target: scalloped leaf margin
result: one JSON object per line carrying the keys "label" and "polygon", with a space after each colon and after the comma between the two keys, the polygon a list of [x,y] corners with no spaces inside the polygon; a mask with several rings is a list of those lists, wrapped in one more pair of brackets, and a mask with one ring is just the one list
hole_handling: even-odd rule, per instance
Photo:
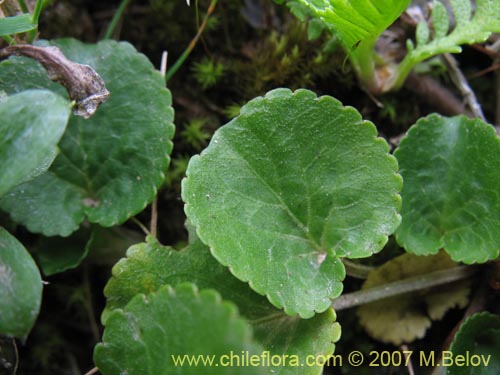
{"label": "scalloped leaf margin", "polygon": [[[67,236],[78,229],[81,222],[86,218],[91,222],[106,226],[113,226],[121,223],[142,210],[152,200],[163,181],[170,159],[174,129],[170,92],[165,87],[165,81],[144,55],[140,54],[129,43],[106,40],[94,45],[88,45],[72,39],[63,39],[40,44],[58,46],[70,60],[92,66],[105,81],[111,98],[88,120],[72,115],[68,128],[59,145],[61,152],[47,173],[12,190],[0,203],[1,207],[10,213],[14,220],[28,227],[30,231],[50,236],[56,235]],[[39,64],[26,58],[11,58],[0,63],[0,79],[3,88],[8,94],[31,88],[48,88],[66,96],[64,89],[48,79],[47,74]]]}
{"label": "scalloped leaf margin", "polygon": [[326,310],[341,292],[345,272],[340,257],[365,258],[382,249],[390,235],[399,224],[401,178],[397,173],[397,162],[388,152],[388,144],[378,137],[374,124],[362,120],[356,109],[344,106],[334,98],[325,96],[319,98],[311,91],[299,90],[294,93],[287,89],[277,89],[244,105],[240,115],[215,133],[207,149],[191,159],[181,188],[186,213],[202,241],[207,244],[218,261],[229,267],[232,273],[242,281],[247,281],[254,290],[267,296],[272,304],[290,314],[307,318]]}
{"label": "scalloped leaf margin", "polygon": [[443,247],[454,261],[460,261],[468,264],[483,262],[498,257],[500,245],[500,196],[497,189],[500,184],[500,141],[493,127],[477,119],[468,119],[464,115],[450,118],[437,115],[430,115],[413,125],[395,153],[400,165],[400,172],[404,180],[403,192],[402,222],[396,233],[397,240],[407,251],[420,255],[436,254]]}
{"label": "scalloped leaf margin", "polygon": [[[94,360],[100,371],[105,375],[154,375],[178,373],[183,374],[232,374],[236,373],[244,375],[264,374],[263,368],[255,366],[242,367],[224,366],[223,355],[246,353],[250,356],[262,353],[262,349],[253,341],[251,328],[246,321],[239,316],[236,306],[231,303],[223,301],[215,290],[199,290],[192,284],[181,284],[174,288],[167,285],[148,295],[137,295],[122,309],[114,310],[107,321],[102,343],[97,345],[94,352]],[[184,356],[201,360],[197,365],[190,364]],[[203,362],[213,360],[213,363]],[[181,364],[183,358],[186,362]]]}
{"label": "scalloped leaf margin", "polygon": [[[198,240],[179,252],[161,245],[153,237],[148,237],[147,243],[140,243],[128,248],[127,257],[119,261],[112,269],[113,275],[103,290],[108,302],[100,320],[106,325],[108,316],[116,309],[122,308],[136,295],[140,293],[147,294],[155,291],[165,284],[175,286],[184,282],[191,282],[201,289],[216,289],[224,299],[235,303],[241,313],[250,323],[254,331],[255,341],[261,344],[265,351],[269,351],[270,356],[297,356],[304,362],[308,355],[314,354],[321,358],[327,358],[335,349],[335,343],[339,340],[341,331],[340,326],[336,321],[336,315],[332,309],[306,320],[288,316],[270,304],[266,298],[257,294],[246,284],[237,279],[224,267],[213,258],[208,247]],[[271,365],[268,370],[274,375],[321,375],[323,367],[319,362],[312,366],[294,366],[289,363],[274,363],[278,365]]]}

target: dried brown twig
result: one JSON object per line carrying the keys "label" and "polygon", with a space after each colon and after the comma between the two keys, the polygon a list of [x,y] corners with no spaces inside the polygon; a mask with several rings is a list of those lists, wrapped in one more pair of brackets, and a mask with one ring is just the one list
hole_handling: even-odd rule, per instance
{"label": "dried brown twig", "polygon": [[28,57],[37,60],[46,70],[51,80],[61,83],[66,89],[71,100],[75,101],[74,114],[87,118],[93,115],[99,106],[107,100],[109,96],[109,92],[106,88],[103,80],[91,66],[76,63],[67,59],[59,48],[51,46],[49,47],[40,47],[27,44],[19,44],[6,47],[0,50],[0,60],[14,55]]}

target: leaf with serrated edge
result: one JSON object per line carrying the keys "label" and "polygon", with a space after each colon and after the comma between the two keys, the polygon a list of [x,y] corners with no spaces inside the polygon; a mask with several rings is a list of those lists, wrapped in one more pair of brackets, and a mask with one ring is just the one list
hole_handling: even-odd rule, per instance
{"label": "leaf with serrated edge", "polygon": [[463,117],[448,118],[437,115],[432,115],[418,121],[410,130],[395,153],[400,165],[400,172],[404,178],[402,216],[402,224],[396,231],[397,241],[408,251],[419,255],[436,254],[442,247],[449,253],[453,260],[468,263],[484,262],[498,257],[500,245],[500,197],[498,193],[498,187],[500,183],[500,140],[497,136],[493,127],[477,119],[470,119]]}
{"label": "leaf with serrated edge", "polygon": [[[107,319],[114,309],[122,308],[138,293],[148,294],[166,284],[175,285],[184,282],[193,282],[200,288],[210,288],[218,290],[224,299],[235,303],[244,317],[248,319],[253,327],[256,341],[273,355],[297,355],[302,359],[311,354],[326,356],[334,352],[334,344],[340,337],[340,326],[335,321],[335,314],[331,309],[310,319],[305,320],[289,317],[271,305],[267,300],[250,289],[248,285],[233,277],[226,268],[219,263],[211,256],[210,251],[201,241],[195,239],[192,244],[180,252],[160,245],[151,236],[147,242],[133,246],[127,251],[127,257],[117,263],[113,269],[113,276],[108,283],[104,292],[107,298],[107,304],[101,319],[107,326]],[[319,375],[322,371],[322,366],[286,367],[273,366],[268,367],[273,375]]]}
{"label": "leaf with serrated edge", "polygon": [[358,41],[367,42],[367,39],[374,40],[387,28],[393,23],[406,8],[410,2],[409,0],[360,0],[356,1],[332,0],[297,0],[301,3],[306,6],[328,26],[340,40],[343,45],[349,49]]}
{"label": "leaf with serrated edge", "polygon": [[[500,342],[500,316],[492,314],[488,312],[482,312],[470,316],[461,326],[455,336],[450,349],[452,353],[453,363],[448,358],[446,369],[446,375],[496,375],[500,374]],[[463,366],[466,358],[469,358],[469,365]],[[457,359],[463,359],[460,363]],[[443,358],[443,365],[445,363]]]}
{"label": "leaf with serrated edge", "polygon": [[[357,313],[360,319],[360,323],[372,337],[383,342],[399,345],[413,341],[418,338],[422,338],[431,324],[431,319],[437,320],[442,318],[445,312],[452,308],[457,307],[463,308],[467,304],[470,286],[468,280],[441,288],[436,288],[424,295],[417,293],[411,293],[366,304],[358,308]],[[403,279],[457,266],[444,251],[436,255],[425,257],[420,257],[413,254],[404,254],[389,261],[382,266],[372,271],[363,285],[361,289],[367,289]],[[427,314],[422,310],[422,306],[426,306]]]}
{"label": "leaf with serrated edge", "polygon": [[[57,46],[73,61],[90,65],[102,76],[110,93],[110,99],[88,120],[73,116],[60,144],[61,153],[46,174],[13,190],[1,203],[2,208],[9,211],[13,219],[27,226],[31,231],[51,235],[67,236],[78,228],[86,216],[90,222],[108,226],[119,224],[140,211],[153,199],[158,188],[163,182],[172,146],[171,140],[174,131],[170,92],[164,87],[164,80],[144,55],[140,54],[128,43],[105,40],[95,45],[87,45],[72,39],[63,39],[50,43]],[[0,63],[0,78],[2,89],[9,93],[20,91],[28,87],[49,87],[66,95],[63,88],[56,85],[48,79],[47,74],[36,62],[23,58],[13,58]]]}
{"label": "leaf with serrated edge", "polygon": [[4,229],[0,226],[0,334],[9,336],[13,336],[24,339],[29,333],[39,313],[42,295],[42,282],[40,274],[36,265],[32,258],[23,245]]}
{"label": "leaf with serrated edge", "polygon": [[388,152],[387,142],[379,138],[373,124],[362,120],[358,112],[327,96],[319,98],[309,90],[299,90],[294,93],[287,89],[278,89],[251,101],[241,109],[240,115],[215,133],[207,149],[191,159],[181,188],[186,213],[202,241],[209,245],[214,256],[238,278],[249,283],[259,294],[266,294],[272,303],[290,315],[298,314],[305,318],[326,310],[341,292],[345,271],[340,259],[367,257],[381,249],[400,222],[399,214],[401,179],[397,172],[397,162]]}
{"label": "leaf with serrated edge", "polygon": [[[239,316],[236,306],[231,303],[223,301],[215,290],[197,290],[193,284],[183,284],[173,288],[167,285],[148,295],[138,295],[127,304],[124,309],[114,310],[108,318],[103,336],[103,343],[97,345],[94,352],[95,363],[103,375],[152,375],[185,374],[243,375],[264,374],[263,368],[255,366],[231,366],[217,365],[224,355],[229,356],[233,353],[238,357],[247,352],[249,356],[262,354],[262,350],[252,339],[252,331],[247,322]],[[215,361],[213,365],[175,365],[173,357],[183,357],[184,355],[196,357],[201,356]]]}
{"label": "leaf with serrated edge", "polygon": [[0,103],[0,198],[12,188],[46,171],[56,156],[57,145],[65,130],[70,114],[70,102],[48,90],[28,90],[18,94],[6,97]]}

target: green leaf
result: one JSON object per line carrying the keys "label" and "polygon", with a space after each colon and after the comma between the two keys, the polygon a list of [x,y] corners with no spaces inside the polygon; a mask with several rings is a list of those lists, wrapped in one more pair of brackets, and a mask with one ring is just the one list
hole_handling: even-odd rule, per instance
{"label": "green leaf", "polygon": [[456,24],[456,28],[467,26],[467,25],[471,18],[472,10],[470,0],[450,0],[451,5],[455,19]]}
{"label": "green leaf", "polygon": [[[138,295],[122,310],[114,310],[107,320],[102,343],[97,345],[94,352],[94,359],[97,366],[104,375],[117,375],[121,374],[136,375],[191,374],[263,374],[262,368],[252,366],[242,367],[218,365],[224,355],[228,356],[232,353],[248,353],[249,356],[261,354],[262,350],[253,342],[251,329],[247,322],[239,316],[237,309],[232,303],[222,301],[218,293],[213,290],[198,291],[193,284],[183,284],[173,288],[166,285],[150,295]],[[213,365],[175,365],[174,358],[182,359],[184,355],[216,360]]]}
{"label": "green leaf", "polygon": [[89,249],[87,245],[90,235],[89,230],[83,228],[66,238],[58,237],[42,237],[36,249],[36,254],[41,268],[44,275],[49,276],[75,268],[87,257]]}
{"label": "green leaf", "polygon": [[449,29],[449,20],[448,13],[445,6],[439,1],[435,1],[433,4],[432,15],[431,13],[432,22],[434,30],[434,38],[437,39],[442,38],[448,33]]}
{"label": "green leaf", "polygon": [[418,23],[416,30],[416,36],[417,46],[422,45],[428,42],[430,33],[426,21],[422,21]]}
{"label": "green leaf", "polygon": [[[500,316],[486,312],[482,312],[470,316],[462,325],[456,335],[450,349],[453,355],[443,357],[443,366],[446,364],[447,375],[468,375],[472,373],[476,375],[495,375],[500,373],[500,358],[497,353],[500,353]],[[469,365],[465,366],[460,366],[459,359],[463,365],[468,358]]]}
{"label": "green leaf", "polygon": [[0,227],[0,334],[18,337],[24,339],[29,333],[38,315],[40,308],[42,293],[42,281],[37,267],[30,255],[22,245],[2,227]]}
{"label": "green leaf", "polygon": [[[360,323],[372,337],[380,341],[398,346],[402,344],[411,342],[418,338],[424,337],[426,331],[431,325],[431,320],[437,320],[442,319],[445,313],[450,309],[457,306],[461,308],[467,306],[470,287],[470,281],[463,281],[440,288],[435,288],[425,294],[417,292],[389,298],[366,304],[358,308],[357,313],[360,319]],[[411,277],[422,275],[435,271],[451,268],[457,266],[444,251],[433,256],[421,257],[411,254],[404,254],[389,261],[371,272],[361,288],[366,289]]]}
{"label": "green leaf", "polygon": [[20,14],[20,15],[9,17],[0,18],[0,36],[10,35],[25,32],[36,29],[38,25],[32,21],[32,16],[29,14]]}
{"label": "green leaf", "polygon": [[326,24],[341,41],[344,46],[349,49],[359,41],[370,44],[378,38],[399,16],[406,8],[411,0],[364,0],[358,1],[332,0],[298,0],[303,4],[309,8],[314,14]]}
{"label": "green leaf", "polygon": [[267,295],[272,304],[279,308],[284,307],[287,314],[308,317],[328,309],[332,299],[340,295],[345,272],[340,257],[360,258],[368,256],[380,250],[399,223],[398,209],[400,204],[399,191],[402,179],[396,174],[397,162],[389,155],[387,143],[378,137],[374,125],[362,120],[358,112],[329,97],[318,98],[311,91],[299,90],[293,93],[286,89],[278,89],[253,100],[243,107],[239,116],[216,132],[206,150],[191,159],[182,187],[186,213],[202,241],[209,245],[215,257],[238,278],[249,283],[258,293]]}
{"label": "green leaf", "polygon": [[411,0],[359,0],[355,1],[337,0],[297,0],[308,7],[315,17],[321,20],[333,34],[342,44],[356,73],[365,87],[369,90],[380,91],[380,84],[376,79],[374,52],[375,43],[381,34],[396,20],[409,4]]}
{"label": "green leaf", "polygon": [[0,151],[0,197],[17,185],[46,171],[56,156],[57,150],[57,144],[63,135],[70,113],[70,106],[68,101],[57,95],[47,90],[30,90],[7,97],[0,102]]}
{"label": "green leaf", "polygon": [[[129,44],[107,40],[94,45],[87,45],[72,39],[63,39],[52,43],[60,48],[70,60],[92,66],[103,78],[111,94],[109,100],[88,120],[75,116],[70,118],[70,124],[60,143],[61,153],[46,174],[16,188],[1,203],[2,208],[10,212],[13,219],[27,226],[30,231],[43,233],[48,236],[57,235],[66,236],[75,231],[84,219],[105,226],[111,226],[121,223],[142,210],[152,200],[163,181],[172,148],[171,140],[174,131],[170,92],[164,87],[163,77],[154,68],[144,55],[140,54]],[[56,85],[48,79],[47,74],[36,62],[22,58],[14,58],[0,63],[0,81],[4,90],[10,93],[20,91],[28,87],[47,87],[64,93],[63,88]]]}
{"label": "green leaf", "polygon": [[291,13],[301,21],[304,22],[306,21],[308,16],[311,13],[308,7],[304,6],[301,2],[292,0],[292,1],[287,2],[287,5],[290,10]]}
{"label": "green leaf", "polygon": [[398,242],[408,251],[419,255],[436,254],[442,247],[448,252],[453,260],[468,263],[484,262],[498,257],[500,245],[500,197],[497,192],[500,181],[500,141],[495,132],[494,128],[477,119],[471,120],[463,116],[448,118],[437,115],[432,115],[418,121],[410,130],[395,153],[400,165],[400,172],[404,178],[402,216],[402,222],[396,233]]}
{"label": "green leaf", "polygon": [[[116,264],[113,270],[113,274],[104,291],[107,298],[107,304],[102,316],[102,321],[107,325],[108,318],[116,308],[122,308],[136,295],[140,293],[146,294],[156,291],[163,285],[175,285],[185,282],[193,282],[201,289],[210,288],[218,290],[224,299],[235,303],[241,312],[252,324],[256,340],[273,355],[297,355],[302,359],[311,354],[330,355],[334,350],[334,343],[340,337],[340,327],[335,321],[335,315],[331,309],[311,319],[305,320],[289,317],[274,307],[263,297],[257,294],[246,284],[233,277],[230,272],[211,256],[209,248],[196,238],[191,238],[192,244],[180,252],[160,245],[151,236],[147,242],[133,246],[127,252],[127,257]],[[272,374],[291,375],[320,375],[323,366],[293,367],[271,366]]]}
{"label": "green leaf", "polygon": [[[413,67],[418,63],[433,56],[444,53],[457,53],[461,52],[461,44],[467,44],[480,43],[486,41],[493,32],[500,32],[500,2],[496,0],[475,0],[475,12],[471,19],[471,0],[451,0],[456,26],[450,33],[446,35],[449,25],[449,21],[445,19],[448,15],[445,8],[437,2],[435,3],[432,18],[434,23],[435,31],[434,38],[429,42],[425,44],[420,44],[413,50],[409,52],[400,65],[398,74],[405,77]],[[402,84],[404,80],[400,77],[396,80]]]}
{"label": "green leaf", "polygon": [[318,19],[313,19],[309,21],[307,30],[308,34],[308,40],[314,40],[320,37],[325,27],[324,23]]}

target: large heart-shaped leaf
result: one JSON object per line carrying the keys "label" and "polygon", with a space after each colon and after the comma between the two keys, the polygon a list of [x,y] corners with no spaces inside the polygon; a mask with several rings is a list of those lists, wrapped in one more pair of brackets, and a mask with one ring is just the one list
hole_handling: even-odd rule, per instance
{"label": "large heart-shaped leaf", "polygon": [[[233,304],[222,301],[218,293],[212,290],[203,290],[199,292],[192,284],[183,284],[174,288],[167,286],[161,287],[158,291],[146,296],[141,294],[132,299],[123,310],[113,310],[107,321],[102,343],[96,346],[94,354],[95,363],[103,375],[122,375],[212,374],[216,375],[232,374],[251,375],[264,373],[260,366],[225,365],[231,354],[241,355],[256,356],[262,354],[262,349],[253,342],[251,329],[247,322],[239,316],[237,309]],[[199,361],[196,365],[190,360]]]}
{"label": "large heart-shaped leaf", "polygon": [[[68,58],[76,62],[91,65],[103,78],[110,93],[110,99],[88,120],[76,116],[71,118],[69,126],[60,143],[61,152],[47,173],[15,189],[2,200],[1,206],[10,213],[13,219],[27,226],[31,231],[45,234],[66,236],[76,230],[86,216],[89,221],[106,226],[112,226],[122,222],[140,211],[152,200],[163,181],[172,147],[171,139],[174,131],[170,92],[164,87],[164,80],[143,54],[138,53],[130,44],[104,41],[94,45],[86,45],[70,38],[50,43],[59,47]],[[5,91],[10,93],[33,87],[48,87],[61,92],[65,91],[48,79],[47,74],[38,64],[25,58],[13,58],[0,63],[0,80]]]}
{"label": "large heart-shaped leaf", "polygon": [[56,146],[64,132],[70,113],[70,103],[62,97],[47,90],[29,90],[7,97],[0,101],[0,197],[17,185],[46,171],[56,156],[57,150]]}
{"label": "large heart-shaped leaf", "polygon": [[[127,252],[127,257],[118,262],[113,269],[113,275],[105,289],[107,304],[102,319],[106,326],[109,317],[115,309],[122,308],[138,293],[146,294],[157,290],[164,284],[176,285],[183,282],[193,282],[200,288],[210,288],[218,290],[224,299],[234,302],[243,316],[249,320],[253,327],[256,341],[274,356],[295,355],[304,361],[308,355],[318,355],[327,356],[334,351],[334,344],[340,336],[340,327],[335,321],[335,315],[331,309],[324,313],[307,320],[290,317],[274,307],[263,297],[251,290],[249,286],[232,276],[229,271],[213,258],[208,247],[198,240],[182,251],[178,251],[162,246],[152,238],[148,238],[148,242],[132,246]],[[285,366],[280,364],[268,367],[273,375],[320,375],[323,367],[317,364],[313,366]]]}
{"label": "large heart-shaped leaf", "polygon": [[447,375],[496,375],[500,373],[500,358],[498,354],[500,353],[500,316],[485,312],[481,312],[471,316],[464,322],[455,336],[454,340],[450,348],[450,352],[443,353],[442,365],[446,367]]}
{"label": "large heart-shaped leaf", "polygon": [[400,165],[400,172],[404,178],[402,216],[402,223],[396,233],[398,241],[407,251],[422,255],[436,254],[442,247],[449,253],[453,260],[468,263],[481,262],[498,257],[500,245],[500,198],[498,191],[500,184],[500,141],[495,132],[494,128],[477,119],[470,120],[465,117],[448,118],[437,115],[432,115],[418,121],[410,130],[395,153]]}
{"label": "large heart-shaped leaf", "polygon": [[40,307],[42,294],[42,282],[40,274],[36,265],[31,256],[22,245],[11,235],[4,228],[0,227],[0,334],[22,338],[26,337],[30,331],[38,315]]}
{"label": "large heart-shaped leaf", "polygon": [[217,131],[207,149],[191,159],[182,187],[186,214],[196,228],[202,241],[209,245],[215,257],[239,279],[249,282],[251,287],[259,293],[266,294],[271,302],[291,315],[298,313],[303,317],[310,317],[316,312],[324,312],[341,292],[345,272],[340,257],[358,258],[368,256],[380,250],[400,222],[399,214],[401,179],[397,172],[397,161],[389,154],[386,142],[378,137],[373,124],[362,120],[358,112],[329,97],[318,98],[311,91],[299,90],[294,93],[286,89],[277,89],[262,97],[253,100],[241,109],[241,115]]}

